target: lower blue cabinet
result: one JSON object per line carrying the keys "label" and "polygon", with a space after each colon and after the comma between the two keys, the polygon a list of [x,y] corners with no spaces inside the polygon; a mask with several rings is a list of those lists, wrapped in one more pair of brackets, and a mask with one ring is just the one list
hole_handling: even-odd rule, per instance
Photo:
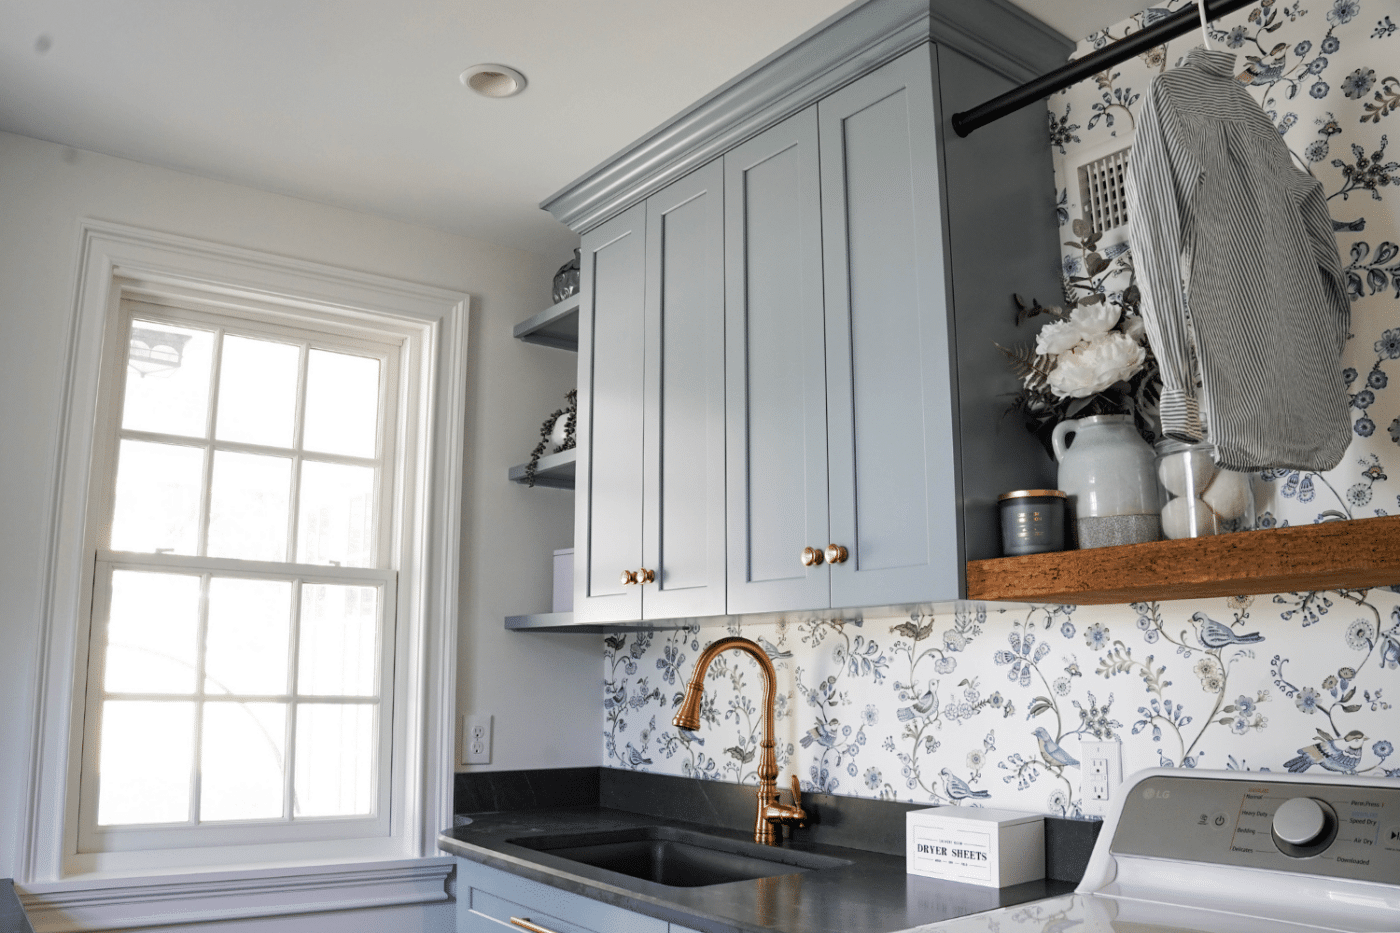
{"label": "lower blue cabinet", "polygon": [[[554,933],[698,933],[693,930],[564,891],[468,860],[457,859],[457,933],[536,933],[540,929]],[[523,921],[531,926],[524,926],[512,920]]]}

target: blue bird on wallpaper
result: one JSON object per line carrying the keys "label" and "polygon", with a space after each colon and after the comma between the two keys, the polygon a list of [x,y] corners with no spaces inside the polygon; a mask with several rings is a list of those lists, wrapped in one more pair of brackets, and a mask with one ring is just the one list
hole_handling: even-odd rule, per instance
{"label": "blue bird on wallpaper", "polygon": [[1034,736],[1036,737],[1040,752],[1043,758],[1052,765],[1057,765],[1061,767],[1070,766],[1078,767],[1081,763],[1068,753],[1052,738],[1044,727],[1036,727],[1033,731]]}
{"label": "blue bird on wallpaper", "polygon": [[940,774],[944,780],[945,793],[950,800],[958,801],[969,798],[985,799],[991,796],[990,791],[983,789],[973,790],[965,780],[954,774],[947,768],[942,768]]}
{"label": "blue bird on wallpaper", "polygon": [[643,752],[638,751],[630,742],[626,744],[627,759],[630,765],[634,768],[644,764],[649,765],[653,763],[652,759],[643,756]]}
{"label": "blue bird on wallpaper", "polygon": [[762,636],[758,636],[756,640],[771,660],[779,660],[791,658],[793,655],[791,651],[785,650],[781,650],[774,644]]}
{"label": "blue bird on wallpaper", "polygon": [[1354,773],[1360,763],[1366,735],[1356,729],[1348,732],[1340,741],[1346,744],[1343,748],[1328,732],[1318,729],[1319,742],[1299,749],[1298,756],[1285,762],[1284,766],[1289,772],[1300,773],[1308,770],[1312,765],[1316,764],[1327,770],[1340,773]]}
{"label": "blue bird on wallpaper", "polygon": [[691,744],[704,746],[705,739],[696,732],[683,729],[677,729],[675,733],[680,742],[689,747]]}
{"label": "blue bird on wallpaper", "polygon": [[932,687],[914,701],[913,705],[901,708],[896,711],[896,716],[899,721],[906,722],[924,716],[931,711],[936,701]]}
{"label": "blue bird on wallpaper", "polygon": [[1249,62],[1236,78],[1243,83],[1257,86],[1275,84],[1283,74],[1286,61],[1282,58],[1276,58],[1271,61]]}
{"label": "blue bird on wallpaper", "polygon": [[833,719],[826,722],[819,722],[800,739],[801,746],[808,749],[814,742],[826,748],[832,748],[841,740],[838,731],[840,721]]}
{"label": "blue bird on wallpaper", "polygon": [[1258,643],[1264,640],[1264,636],[1258,633],[1238,635],[1229,627],[1207,616],[1202,612],[1195,612],[1190,619],[1199,624],[1199,640],[1208,648],[1219,648],[1232,644]]}

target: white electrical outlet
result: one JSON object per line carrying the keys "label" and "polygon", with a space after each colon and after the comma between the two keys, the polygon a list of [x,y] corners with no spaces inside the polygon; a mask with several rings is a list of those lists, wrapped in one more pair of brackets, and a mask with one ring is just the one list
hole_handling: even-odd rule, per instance
{"label": "white electrical outlet", "polygon": [[471,715],[463,717],[462,742],[462,764],[489,764],[491,760],[492,728],[492,715]]}
{"label": "white electrical outlet", "polygon": [[1108,741],[1082,741],[1080,747],[1081,783],[1081,806],[1086,815],[1105,815],[1110,801],[1122,780],[1121,743],[1116,738]]}

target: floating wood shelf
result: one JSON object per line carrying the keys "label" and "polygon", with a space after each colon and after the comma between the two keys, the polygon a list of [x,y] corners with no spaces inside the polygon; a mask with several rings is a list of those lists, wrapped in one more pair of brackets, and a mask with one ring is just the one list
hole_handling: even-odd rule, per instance
{"label": "floating wood shelf", "polygon": [[1400,515],[1236,533],[1202,538],[1030,555],[969,562],[967,569],[968,599],[976,600],[1092,605],[1335,589],[1356,589],[1400,584]]}
{"label": "floating wood shelf", "polygon": [[515,338],[527,342],[577,352],[578,340],[580,295],[576,294],[516,325],[512,333]]}

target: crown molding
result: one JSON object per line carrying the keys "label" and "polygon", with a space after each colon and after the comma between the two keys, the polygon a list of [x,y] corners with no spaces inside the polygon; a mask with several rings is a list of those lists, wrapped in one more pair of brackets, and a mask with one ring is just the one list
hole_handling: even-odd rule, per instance
{"label": "crown molding", "polygon": [[729,149],[911,49],[930,41],[965,54],[1019,85],[1064,63],[1074,48],[1074,42],[1004,0],[866,0],[846,8],[777,51],[542,202],[540,206],[578,234],[588,230]]}

